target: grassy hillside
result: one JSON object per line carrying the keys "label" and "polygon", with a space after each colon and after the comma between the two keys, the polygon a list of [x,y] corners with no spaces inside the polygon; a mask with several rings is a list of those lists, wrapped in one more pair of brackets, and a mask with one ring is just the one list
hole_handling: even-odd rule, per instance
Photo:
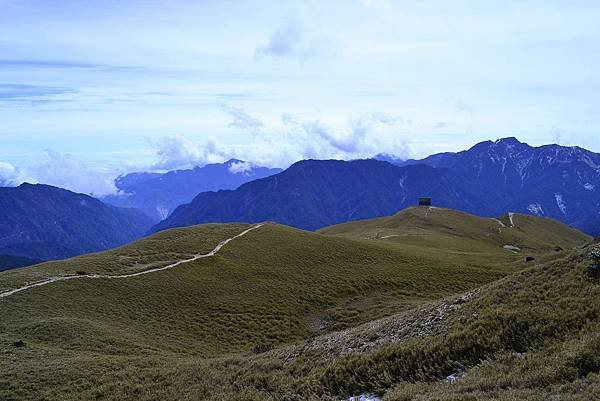
{"label": "grassy hillside", "polygon": [[[273,224],[267,224],[228,244],[215,256],[183,264],[172,269],[129,278],[87,278],[51,283],[0,299],[0,400],[46,399],[76,400],[87,399],[307,399],[337,397],[360,391],[384,392],[393,388],[406,372],[387,372],[385,367],[398,365],[395,356],[421,349],[423,373],[407,379],[430,379],[457,368],[451,354],[436,362],[437,351],[427,354],[438,340],[442,355],[459,342],[445,334],[472,325],[473,342],[489,331],[491,340],[461,361],[464,366],[477,365],[482,356],[505,351],[505,344],[491,341],[502,337],[507,322],[521,312],[511,304],[506,309],[507,316],[476,312],[502,302],[509,290],[494,290],[494,285],[477,293],[476,289],[526,267],[522,257],[465,232],[455,233],[456,246],[449,247],[447,241],[406,242],[347,238],[311,233]],[[54,275],[75,274],[77,270],[115,275],[139,271],[212,250],[217,243],[244,230],[247,225],[212,225],[167,231],[114,251],[0,273],[0,292]],[[566,251],[552,256],[560,274],[539,265],[518,276],[517,281],[544,273],[557,280],[569,271],[563,267]],[[566,283],[567,289],[591,296],[595,294],[587,282]],[[561,301],[554,292],[547,276],[544,293],[562,306],[572,308],[571,301]],[[563,238],[559,245],[579,244],[585,238],[574,232],[574,238]],[[467,291],[472,294],[454,303],[442,299]],[[564,332],[559,323],[553,321],[551,337]],[[460,240],[471,244],[471,249],[459,249]],[[478,325],[477,313],[490,327]],[[555,315],[530,316],[541,321]],[[577,307],[571,318],[580,319]],[[529,300],[524,298],[527,308],[534,308]],[[513,283],[510,292],[522,288]],[[543,246],[554,246],[554,239]]]}
{"label": "grassy hillside", "polygon": [[495,250],[506,245],[517,247],[524,253],[540,254],[554,251],[560,248],[569,249],[591,239],[592,238],[555,220],[519,214],[506,215],[496,219],[483,218],[454,210],[432,207],[412,207],[404,210],[392,216],[380,218],[346,223],[325,228],[319,231],[324,234],[356,239],[376,240],[396,243],[402,245],[411,245],[461,251],[487,250]]}
{"label": "grassy hillside", "polygon": [[187,392],[191,397],[211,394],[205,399],[259,400],[282,399],[315,399],[338,400],[351,395],[375,394],[383,397],[384,401],[425,400],[592,400],[600,391],[600,292],[600,281],[587,273],[590,263],[586,250],[577,250],[544,266],[527,269],[474,291],[426,305],[351,329],[322,336],[309,341],[256,356],[243,355],[224,360],[194,361],[177,368],[180,386],[189,385]]}
{"label": "grassy hillside", "polygon": [[241,224],[222,225],[211,224],[207,225],[190,227],[186,229],[174,229],[164,233],[159,233],[155,235],[109,251],[84,255],[65,260],[48,262],[31,267],[4,272],[0,277],[0,293],[24,285],[41,281],[57,276],[74,275],[78,273],[95,274],[109,274],[116,275],[133,273],[167,265],[177,260],[188,258],[197,253],[207,253],[215,247],[219,242],[236,234],[249,227],[249,225]]}

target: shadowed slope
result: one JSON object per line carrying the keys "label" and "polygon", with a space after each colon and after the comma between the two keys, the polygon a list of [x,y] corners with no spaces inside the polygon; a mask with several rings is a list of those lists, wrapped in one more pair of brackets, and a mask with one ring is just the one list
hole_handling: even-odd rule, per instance
{"label": "shadowed slope", "polygon": [[154,232],[168,228],[215,222],[248,222],[272,221],[299,228],[312,230],[347,221],[388,215],[416,203],[418,197],[426,193],[435,198],[440,205],[458,209],[466,203],[473,206],[476,210],[488,212],[485,201],[464,182],[454,179],[446,173],[424,165],[403,167],[398,167],[382,161],[370,160],[341,161],[333,160],[307,160],[296,163],[283,172],[270,177],[246,183],[234,191],[205,192],[200,194],[190,203],[179,207],[166,219],[152,228]]}
{"label": "shadowed slope", "polygon": [[138,210],[114,207],[89,196],[46,185],[34,185],[26,183],[14,188],[0,188],[0,254],[46,260],[66,258],[86,253],[99,251],[119,246],[142,237],[152,223],[150,219]]}

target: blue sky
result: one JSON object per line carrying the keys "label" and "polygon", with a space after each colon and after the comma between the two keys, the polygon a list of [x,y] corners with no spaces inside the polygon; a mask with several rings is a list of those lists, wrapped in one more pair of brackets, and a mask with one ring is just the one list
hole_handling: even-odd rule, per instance
{"label": "blue sky", "polygon": [[432,1],[353,0],[335,1],[98,1],[0,0],[0,182],[41,181],[99,195],[113,191],[112,177],[132,170],[181,168],[235,157],[270,166],[284,166],[303,158],[358,158],[385,151],[404,157],[421,157],[433,152],[465,149],[482,140],[514,136],[533,145],[555,142],[600,151],[600,101],[600,3],[596,1],[468,1],[464,0]]}

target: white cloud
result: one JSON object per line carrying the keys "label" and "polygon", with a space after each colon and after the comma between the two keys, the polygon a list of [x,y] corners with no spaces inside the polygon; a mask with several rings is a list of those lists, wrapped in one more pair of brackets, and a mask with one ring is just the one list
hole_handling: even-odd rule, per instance
{"label": "white cloud", "polygon": [[266,44],[258,46],[255,51],[254,56],[256,60],[266,57],[279,58],[289,58],[304,61],[310,58],[322,55],[334,53],[334,48],[331,46],[330,39],[320,36],[316,29],[306,30],[304,26],[298,18],[290,18],[287,21],[271,34]]}
{"label": "white cloud", "polygon": [[159,160],[150,168],[154,169],[167,170],[191,168],[211,162],[221,161],[227,155],[220,149],[215,140],[211,140],[203,144],[196,143],[182,136],[166,136],[152,143],[157,150],[156,153]]}
{"label": "white cloud", "polygon": [[25,179],[23,172],[21,170],[9,163],[3,162],[0,161],[0,186],[13,186],[18,185],[24,181]]}
{"label": "white cloud", "polygon": [[228,170],[232,173],[237,174],[245,174],[249,172],[253,169],[254,165],[250,162],[239,161],[235,162],[234,162],[230,165]]}
{"label": "white cloud", "polygon": [[218,163],[234,158],[244,161],[231,163],[230,172],[241,174],[247,173],[255,165],[284,168],[301,159],[346,159],[367,158],[379,153],[388,153],[404,159],[414,156],[403,135],[398,130],[407,124],[402,118],[379,112],[367,113],[348,119],[342,124],[326,120],[306,119],[288,114],[282,114],[280,124],[266,124],[237,107],[224,107],[234,118],[232,125],[241,130],[254,134],[260,127],[260,135],[249,142],[232,144],[212,138],[208,140],[198,141],[179,135],[161,137],[150,142],[154,149],[154,162],[135,166],[124,163],[116,167],[94,168],[68,154],[47,150],[43,161],[36,165],[20,169],[10,164],[0,162],[0,185],[17,185],[25,181],[52,185],[99,197],[118,192],[113,179],[121,174],[133,171],[170,170],[191,168],[209,163]]}
{"label": "white cloud", "polygon": [[[284,168],[299,160],[306,159],[351,159],[371,157],[376,154],[385,152],[405,159],[415,155],[398,129],[407,124],[402,118],[381,112],[369,112],[347,120],[343,126],[320,120],[302,118],[287,114],[281,115],[281,124],[267,124],[254,117],[250,118],[261,122],[260,136],[255,136],[251,142],[233,144],[213,139],[206,141],[194,141],[182,136],[167,136],[153,142],[158,160],[149,169],[166,170],[189,168],[199,165],[221,162],[233,158],[245,161],[231,164],[230,171],[238,173],[245,173],[253,166],[280,167]],[[240,124],[235,125],[242,130],[253,134],[257,124]],[[241,109],[235,108],[237,115],[248,115]]]}
{"label": "white cloud", "polygon": [[38,164],[20,169],[8,163],[0,162],[0,186],[16,186],[25,182],[34,183],[40,183],[59,187],[79,193],[83,193],[98,197],[110,194],[116,193],[117,189],[114,184],[114,177],[120,174],[121,170],[114,168],[95,169],[70,155],[47,149],[45,155],[45,160]]}
{"label": "white cloud", "polygon": [[279,57],[294,56],[298,53],[302,38],[302,30],[298,20],[293,19],[277,29],[270,37],[266,44],[257,48],[255,52],[255,57],[259,58],[263,56],[270,56]]}
{"label": "white cloud", "polygon": [[355,118],[350,118],[346,127],[337,129],[318,120],[311,120],[300,122],[289,114],[283,114],[282,119],[283,123],[289,130],[291,138],[304,144],[303,154],[311,158],[337,158],[346,159],[367,157],[383,152],[391,153],[399,157],[405,158],[410,155],[410,150],[405,140],[394,134],[398,126],[404,124],[401,118],[378,112],[371,112]]}
{"label": "white cloud", "polygon": [[99,197],[110,194],[116,193],[117,189],[114,184],[114,178],[120,172],[110,168],[102,169],[91,168],[81,161],[68,154],[62,153],[49,149],[46,152],[47,160],[35,167],[31,172],[32,177],[35,182],[51,185],[67,189],[75,192],[88,194],[94,196]]}
{"label": "white cloud", "polygon": [[[7,146],[14,146],[10,160],[17,165],[28,162],[28,154],[46,146],[86,154],[89,161],[104,161],[101,151],[117,150],[138,151],[135,137],[141,133],[154,137],[170,132],[204,135],[224,135],[226,128],[214,106],[221,100],[242,102],[267,125],[285,111],[319,120],[343,136],[346,127],[339,123],[341,115],[360,114],[366,107],[383,110],[396,110],[418,122],[411,132],[415,139],[437,150],[440,144],[465,147],[477,141],[515,132],[524,140],[539,144],[553,140],[552,128],[559,127],[578,134],[578,144],[600,150],[600,136],[593,132],[600,120],[595,100],[600,74],[598,14],[600,3],[588,1],[576,6],[569,2],[511,1],[499,6],[493,2],[465,2],[366,0],[325,2],[235,2],[193,2],[177,0],[139,8],[137,2],[126,2],[91,13],[68,2],[4,2],[0,37],[12,38],[18,30],[20,39],[1,42],[5,68],[0,68],[0,82],[9,82],[22,92],[51,88],[36,105],[5,101],[0,111],[3,155],[8,155]],[[106,144],[92,152],[86,136],[107,137]],[[231,135],[226,141],[250,146],[254,138]],[[449,121],[447,129],[433,130],[436,121]],[[15,93],[3,93],[8,101]],[[443,99],[461,99],[452,104]],[[19,29],[25,24],[33,29]]]}

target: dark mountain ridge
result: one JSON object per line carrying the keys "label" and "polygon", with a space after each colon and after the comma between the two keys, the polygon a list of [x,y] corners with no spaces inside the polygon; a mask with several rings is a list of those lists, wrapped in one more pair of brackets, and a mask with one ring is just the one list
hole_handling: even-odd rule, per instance
{"label": "dark mountain ridge", "polygon": [[482,216],[495,216],[510,212],[516,212],[551,217],[595,235],[600,233],[600,198],[597,191],[600,186],[600,155],[578,147],[564,147],[557,145],[532,147],[511,137],[498,140],[482,142],[463,152],[436,154],[422,160],[410,160],[396,164],[372,159],[351,161],[309,160],[298,162],[282,173],[242,185],[235,191],[206,192],[199,195],[190,203],[177,208],[169,218],[153,227],[152,231],[173,227],[212,222],[254,222],[270,220],[300,228],[312,230],[342,222],[388,215],[415,204],[419,196],[432,196],[435,205],[457,209]]}
{"label": "dark mountain ridge", "polygon": [[141,237],[153,222],[142,213],[136,210],[119,208],[106,204],[90,196],[46,185],[25,183],[17,187],[4,187],[0,189],[0,254],[47,260],[66,258],[81,254],[103,250],[121,245]]}
{"label": "dark mountain ridge", "polygon": [[236,159],[232,159],[224,163],[209,164],[204,166],[186,170],[176,170],[165,173],[149,173],[145,172],[133,173],[117,178],[115,183],[122,193],[105,197],[102,200],[112,205],[122,207],[137,208],[149,216],[156,222],[164,219],[178,206],[189,202],[197,195],[202,192],[224,189],[234,189],[247,182],[272,175],[281,172],[281,169],[272,169],[258,166]]}
{"label": "dark mountain ridge", "polygon": [[282,173],[242,185],[235,191],[206,192],[199,195],[189,204],[177,208],[169,218],[154,227],[153,232],[164,228],[211,222],[250,221],[254,222],[270,220],[300,228],[311,230],[346,221],[391,214],[400,209],[413,205],[416,199],[425,193],[438,199],[439,204],[449,208],[458,208],[467,198],[470,204],[484,207],[465,185],[444,171],[423,165],[399,167],[383,161],[371,160],[342,161],[334,160],[307,160],[296,163]]}
{"label": "dark mountain ridge", "polygon": [[531,146],[511,137],[492,142],[488,141],[478,144],[467,151],[434,155],[422,160],[407,161],[402,165],[425,164],[433,167],[450,169],[455,177],[469,182],[482,193],[490,194],[490,205],[496,213],[512,211],[554,218],[595,235],[600,233],[600,220],[598,214],[600,210],[600,155],[579,147],[566,147],[557,145]]}

